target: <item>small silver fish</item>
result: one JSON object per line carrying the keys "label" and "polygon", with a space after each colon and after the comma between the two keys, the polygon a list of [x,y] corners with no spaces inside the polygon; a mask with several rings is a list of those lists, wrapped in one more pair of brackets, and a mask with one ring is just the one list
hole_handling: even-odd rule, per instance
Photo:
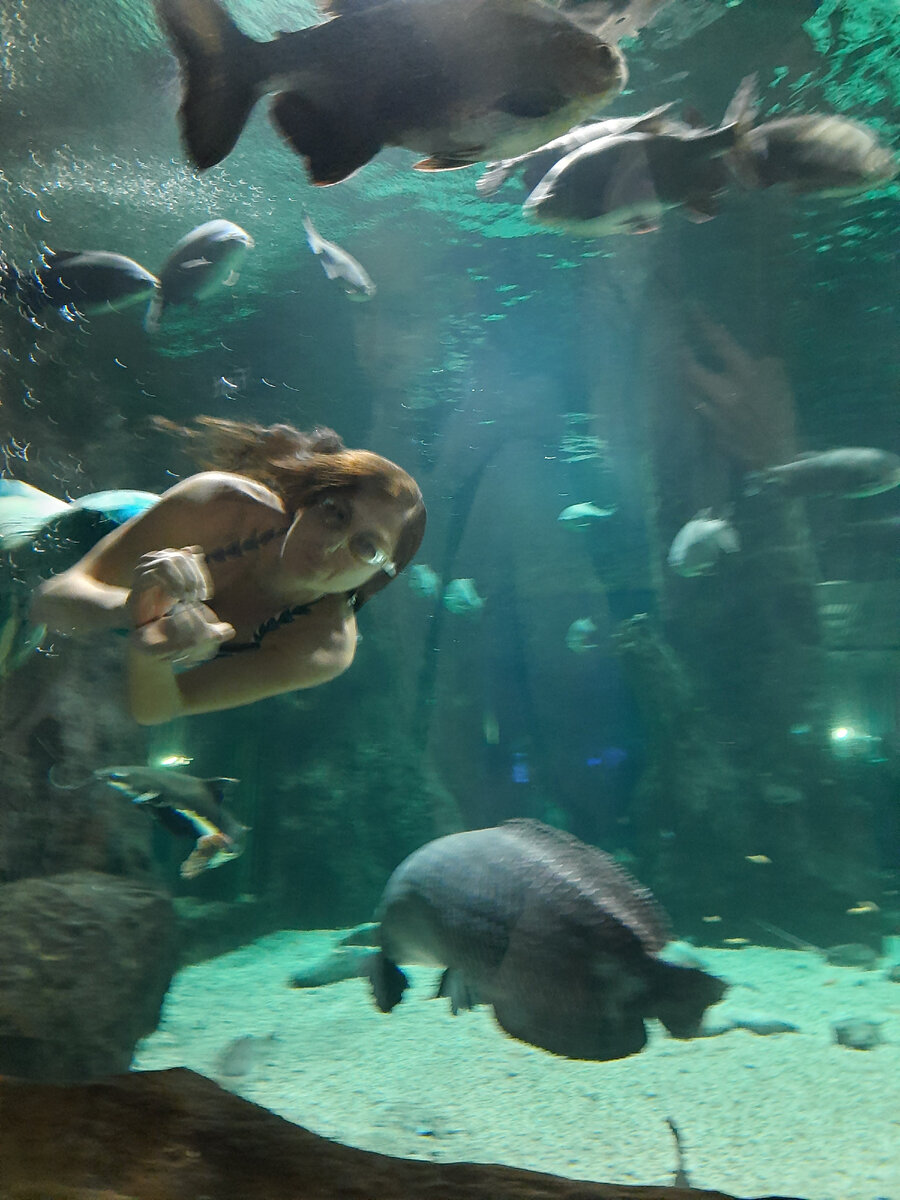
{"label": "small silver fish", "polygon": [[566,633],[565,640],[567,648],[574,653],[579,654],[585,653],[598,647],[598,643],[591,640],[592,636],[598,632],[598,627],[590,617],[577,619],[571,623]]}
{"label": "small silver fish", "polygon": [[443,601],[444,607],[452,613],[459,615],[470,615],[479,611],[484,607],[485,601],[477,592],[474,581],[470,578],[461,578],[450,581],[444,590]]}
{"label": "small silver fish", "polygon": [[734,553],[740,551],[740,542],[737,532],[727,519],[714,517],[712,509],[708,508],[699,512],[678,531],[670,547],[667,560],[672,570],[685,577],[690,577],[711,574],[722,553]]}
{"label": "small silver fish", "polygon": [[305,215],[303,221],[309,246],[313,253],[320,256],[323,269],[329,280],[339,279],[346,295],[352,300],[363,301],[370,299],[376,293],[376,285],[369,275],[356,259],[336,244],[321,237],[315,228],[310,217]]}
{"label": "small silver fish", "polygon": [[563,522],[577,522],[586,523],[591,520],[602,519],[613,516],[617,510],[615,506],[604,508],[599,507],[590,502],[581,502],[566,507],[559,515],[557,520]]}

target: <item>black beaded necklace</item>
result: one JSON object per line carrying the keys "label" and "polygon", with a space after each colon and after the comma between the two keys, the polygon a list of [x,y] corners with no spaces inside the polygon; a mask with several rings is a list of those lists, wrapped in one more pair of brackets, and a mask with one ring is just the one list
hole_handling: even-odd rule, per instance
{"label": "black beaded necklace", "polygon": [[[260,623],[254,631],[250,640],[245,642],[225,642],[220,647],[217,656],[226,656],[231,654],[260,649],[263,638],[269,633],[291,623],[299,616],[307,615],[315,605],[325,598],[325,594],[315,600],[302,604],[291,606]],[[207,563],[219,563],[234,559],[262,548],[279,536],[285,536],[290,526],[272,528],[243,540],[234,542],[206,553],[204,557]],[[349,603],[353,608],[355,602],[355,595],[349,598]]]}

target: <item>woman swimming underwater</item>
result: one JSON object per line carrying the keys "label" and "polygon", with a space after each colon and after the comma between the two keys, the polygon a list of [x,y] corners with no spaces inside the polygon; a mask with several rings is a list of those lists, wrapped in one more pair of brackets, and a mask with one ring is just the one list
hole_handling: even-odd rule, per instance
{"label": "woman swimming underwater", "polygon": [[424,534],[426,508],[413,478],[390,461],[368,451],[347,449],[336,433],[322,427],[305,434],[288,425],[263,426],[201,417],[196,431],[158,422],[193,440],[205,470],[176,484],[149,508],[106,535],[73,566],[39,585],[31,604],[31,621],[68,635],[125,628],[129,634],[128,687],[131,712],[140,724],[157,724],[182,715],[218,711],[328,681],[346,670],[354,659],[357,637],[356,611],[411,561]]}

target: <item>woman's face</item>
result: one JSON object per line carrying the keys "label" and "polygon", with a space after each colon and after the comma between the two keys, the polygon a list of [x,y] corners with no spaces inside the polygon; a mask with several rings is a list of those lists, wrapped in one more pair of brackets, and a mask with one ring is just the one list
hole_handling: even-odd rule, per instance
{"label": "woman's face", "polygon": [[282,545],[282,565],[297,582],[331,593],[349,592],[359,587],[382,570],[392,571],[397,546],[404,522],[405,508],[369,483],[350,491],[327,492],[299,511]]}

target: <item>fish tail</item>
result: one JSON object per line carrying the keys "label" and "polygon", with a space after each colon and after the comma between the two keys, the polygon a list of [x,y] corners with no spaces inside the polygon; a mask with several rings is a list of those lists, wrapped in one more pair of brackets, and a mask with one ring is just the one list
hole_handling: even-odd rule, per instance
{"label": "fish tail", "polygon": [[170,40],[182,67],[184,88],[179,114],[183,139],[189,156],[199,169],[206,169],[223,160],[236,144],[259,93],[259,86],[263,73],[260,54],[261,45],[240,30],[217,0],[155,0],[159,20]]}
{"label": "fish tail", "polygon": [[161,318],[164,306],[164,302],[159,295],[154,295],[149,305],[144,321],[144,328],[147,333],[152,335],[158,332]]}
{"label": "fish tail", "polygon": [[487,168],[476,182],[476,190],[479,196],[488,197],[496,193],[512,172],[513,166],[504,160],[488,164]]}
{"label": "fish tail", "polygon": [[771,485],[772,481],[765,471],[753,471],[745,474],[743,493],[744,497],[752,497],[760,495]]}
{"label": "fish tail", "polygon": [[704,1014],[707,1008],[721,1000],[727,990],[727,984],[722,980],[699,969],[677,965],[658,960],[655,965],[657,976],[650,982],[654,997],[653,1009],[647,1014],[660,1020],[671,1036],[682,1039],[690,1038],[699,1035]]}
{"label": "fish tail", "polygon": [[322,240],[311,219],[307,213],[304,213],[302,220],[303,225],[307,235],[307,240],[311,251],[315,254],[320,254],[322,250]]}
{"label": "fish tail", "polygon": [[747,141],[747,137],[755,123],[758,100],[758,80],[756,74],[750,74],[742,79],[724,114],[720,128],[725,129],[732,127],[734,144],[729,157],[730,164],[738,180],[743,186],[751,188],[760,186],[760,179],[754,155]]}

